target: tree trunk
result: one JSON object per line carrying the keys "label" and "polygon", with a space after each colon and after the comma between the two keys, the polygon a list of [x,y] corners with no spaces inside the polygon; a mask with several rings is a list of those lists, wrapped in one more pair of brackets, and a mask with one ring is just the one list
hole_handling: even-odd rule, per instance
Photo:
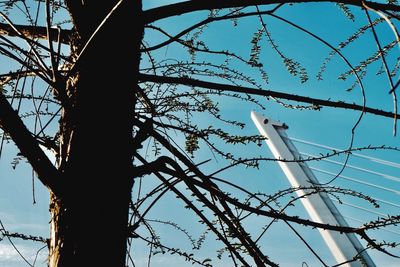
{"label": "tree trunk", "polygon": [[[71,101],[63,110],[60,132],[60,144],[61,158],[60,162],[61,182],[63,186],[62,195],[51,195],[50,211],[52,216],[51,224],[49,267],[94,266],[125,266],[125,261],[128,215],[133,177],[131,172],[132,160],[132,131],[135,101],[135,96],[140,58],[139,50],[143,32],[143,26],[138,18],[141,13],[141,2],[131,0],[123,2],[103,25],[83,51],[76,64],[75,71],[69,79],[67,88]],[[102,1],[71,1],[70,11],[73,18],[80,42],[75,53],[79,54],[101,21],[118,2],[114,0]]]}

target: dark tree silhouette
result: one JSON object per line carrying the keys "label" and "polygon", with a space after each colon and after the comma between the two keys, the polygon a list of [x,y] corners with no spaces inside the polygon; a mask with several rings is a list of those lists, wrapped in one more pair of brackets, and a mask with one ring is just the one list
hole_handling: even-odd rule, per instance
{"label": "dark tree silhouette", "polygon": [[[234,135],[230,129],[243,127],[243,123],[225,117],[215,99],[252,103],[261,109],[265,100],[275,101],[286,108],[319,110],[325,107],[349,110],[361,114],[353,129],[352,142],[345,152],[333,151],[324,157],[340,154],[350,155],[353,150],[374,149],[396,149],[388,146],[353,148],[354,130],[365,113],[394,119],[394,130],[398,114],[396,92],[399,84],[394,77],[398,67],[391,69],[388,64],[389,52],[397,47],[399,38],[396,29],[400,8],[394,0],[384,3],[365,1],[268,1],[264,0],[186,1],[143,10],[141,0],[88,0],[42,1],[9,0],[1,1],[0,50],[2,57],[14,62],[0,77],[0,126],[3,131],[2,141],[11,139],[30,164],[40,180],[50,193],[51,231],[47,241],[49,250],[48,266],[132,266],[135,261],[130,255],[131,244],[139,240],[149,245],[151,254],[157,250],[179,255],[192,263],[205,266],[218,265],[208,259],[200,260],[194,255],[161,242],[147,215],[166,193],[175,195],[205,227],[207,234],[215,236],[225,248],[217,253],[229,255],[233,266],[273,266],[277,265],[250,234],[244,219],[250,216],[259,216],[285,222],[295,233],[294,224],[347,233],[354,233],[368,243],[369,247],[390,255],[386,248],[396,244],[370,238],[368,231],[400,222],[398,215],[379,219],[356,228],[322,224],[288,213],[274,205],[274,201],[296,191],[291,189],[270,196],[251,192],[225,178],[217,178],[216,174],[236,166],[257,167],[260,161],[273,160],[261,157],[243,158],[238,154],[228,152],[224,143],[234,146],[260,143],[263,137]],[[339,79],[355,81],[349,90],[359,86],[364,100],[360,103],[320,98],[266,89],[269,77],[260,54],[267,47],[276,54],[289,73],[303,85],[310,79],[306,68],[283,52],[271,34],[266,18],[272,18],[298,31],[331,51],[317,74],[322,81],[331,58],[338,56],[345,66]],[[293,22],[282,10],[296,9],[297,5],[324,5],[328,8],[339,9],[351,20],[362,17],[367,23],[338,45]],[[249,29],[253,34],[246,54],[227,44],[228,49],[214,48],[201,38],[214,23],[224,23],[233,28],[248,17],[257,22],[258,28]],[[371,107],[366,105],[363,82],[369,66],[378,61],[382,61],[382,71],[388,78],[389,89],[381,94],[392,94],[394,106],[392,111],[383,110],[384,106]],[[341,51],[346,47],[371,31],[376,53],[358,52],[367,58],[354,67]],[[203,146],[230,164],[208,175],[194,155]],[[334,195],[350,195],[374,202],[368,197],[351,190],[316,185],[312,192],[328,192]],[[195,249],[201,246],[206,234],[196,241],[179,224],[179,219],[173,222],[159,219],[158,223],[168,225],[187,234]],[[394,39],[383,41],[375,30],[381,23],[393,27]],[[205,126],[195,120],[196,113],[221,123]],[[6,232],[2,226],[2,234],[9,237],[45,241],[41,238]],[[153,188],[141,188],[141,178],[158,181]],[[54,166],[41,148],[52,150],[57,160]],[[165,49],[172,49],[174,58],[164,58]],[[288,201],[287,207],[297,199]],[[240,197],[231,192],[240,192]],[[318,253],[310,248],[317,258]]]}

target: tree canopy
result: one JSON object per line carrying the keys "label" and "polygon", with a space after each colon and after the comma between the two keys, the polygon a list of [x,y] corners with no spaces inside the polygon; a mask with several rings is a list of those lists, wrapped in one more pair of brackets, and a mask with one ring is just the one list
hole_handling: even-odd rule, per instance
{"label": "tree canopy", "polygon": [[[50,196],[50,234],[42,237],[10,229],[0,216],[1,242],[38,242],[41,253],[50,255],[45,263],[52,267],[83,265],[126,266],[142,266],[154,264],[159,255],[178,256],[191,264],[203,266],[276,266],[285,260],[275,255],[272,245],[262,241],[268,233],[282,229],[291,233],[315,262],[323,266],[334,265],[319,248],[313,246],[300,229],[333,231],[354,234],[364,242],[367,251],[376,251],[397,261],[398,245],[395,241],[377,238],[376,231],[398,224],[400,219],[398,213],[364,219],[355,226],[339,226],[312,221],[298,209],[302,197],[295,194],[300,188],[275,188],[271,179],[276,175],[270,162],[312,162],[339,157],[341,164],[329,181],[306,188],[309,195],[323,192],[341,203],[345,200],[368,202],[371,207],[379,209],[379,201],[353,187],[338,187],[334,182],[344,173],[356,153],[375,151],[395,160],[399,152],[397,135],[400,37],[398,31],[400,7],[395,0],[381,1],[276,1],[254,0],[204,1],[154,1],[122,0],[94,1],[0,0],[0,128],[0,166],[15,168],[0,175],[12,175],[32,192],[33,200]],[[284,121],[316,127],[307,132],[347,147],[343,150],[330,149],[327,153],[292,159],[275,159],[261,146],[266,138],[258,135],[249,118],[252,109]],[[15,247],[25,265],[37,266],[36,258],[27,258]],[[268,176],[267,188],[260,188],[255,180]],[[362,262],[361,251],[349,262]],[[375,135],[385,139],[371,143]],[[31,180],[20,178],[31,174]],[[378,181],[380,188],[386,184]]]}

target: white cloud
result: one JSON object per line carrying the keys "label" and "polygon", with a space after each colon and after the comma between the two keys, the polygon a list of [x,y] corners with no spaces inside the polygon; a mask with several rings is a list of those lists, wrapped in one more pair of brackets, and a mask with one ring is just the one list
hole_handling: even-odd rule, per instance
{"label": "white cloud", "polygon": [[[22,245],[17,245],[18,252],[11,244],[0,243],[0,266],[5,267],[24,266],[26,264],[19,254],[18,251],[32,264],[34,261],[39,248]],[[39,253],[35,263],[35,267],[39,267],[46,266],[45,261],[47,257],[47,250],[44,249]]]}
{"label": "white cloud", "polygon": [[17,252],[11,245],[1,244],[0,245],[0,262],[7,261],[18,261],[17,257],[19,256]]}

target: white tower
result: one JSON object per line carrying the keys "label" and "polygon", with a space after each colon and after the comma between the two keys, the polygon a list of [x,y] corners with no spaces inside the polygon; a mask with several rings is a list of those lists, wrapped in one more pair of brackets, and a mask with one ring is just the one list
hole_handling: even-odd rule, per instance
{"label": "white tower", "polygon": [[[361,267],[363,266],[372,267],[376,266],[357,238],[354,234],[343,234],[333,231],[319,229],[321,235],[338,263],[349,262],[340,266],[353,267]],[[288,127],[281,123],[271,120],[252,111],[251,116],[261,135],[266,136],[266,142],[276,159],[284,159],[291,160],[300,159],[300,155],[293,143],[288,138],[285,131]],[[312,220],[319,223],[342,226],[348,226],[346,222],[336,207],[326,193],[320,192],[300,199]],[[317,179],[309,168],[306,163],[292,162],[285,162],[279,161],[280,166],[287,177],[292,187],[309,187],[319,183]],[[307,190],[299,190],[295,192],[300,196],[307,194]],[[361,259],[356,261],[352,261],[358,253]]]}

